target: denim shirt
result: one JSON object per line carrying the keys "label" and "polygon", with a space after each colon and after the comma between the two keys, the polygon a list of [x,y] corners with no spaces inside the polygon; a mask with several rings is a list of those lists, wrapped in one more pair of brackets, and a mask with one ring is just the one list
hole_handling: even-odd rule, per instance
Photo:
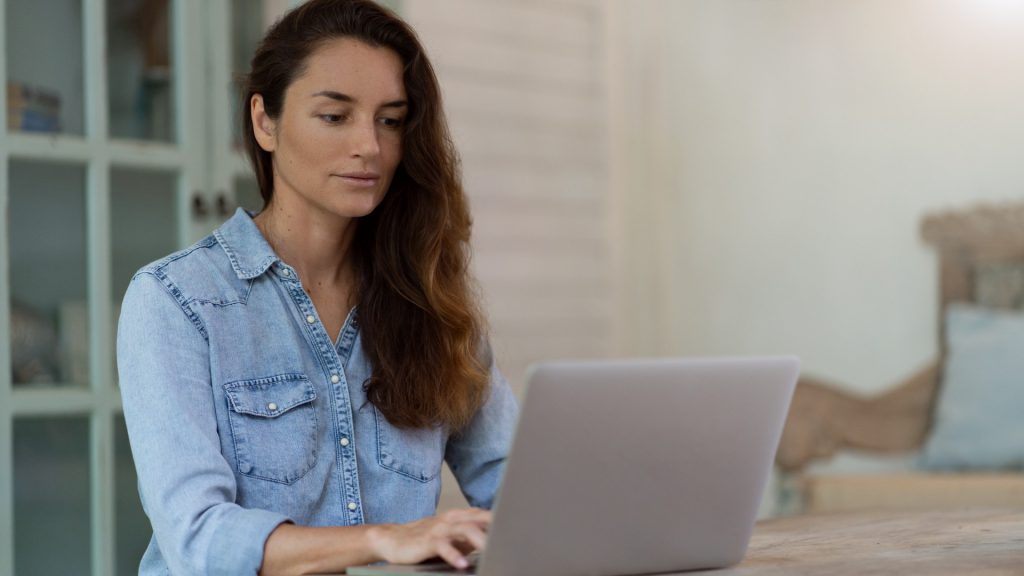
{"label": "denim shirt", "polygon": [[123,406],[143,504],[155,533],[140,565],[140,574],[256,574],[261,565],[265,540],[278,525],[287,521],[311,527],[410,522],[434,514],[440,496],[442,460],[447,461],[470,505],[489,508],[497,490],[518,412],[516,400],[492,361],[488,398],[463,433],[453,436],[441,427],[410,430],[393,427],[368,400],[363,386],[373,371],[360,342],[358,314],[351,312],[338,335],[328,335],[294,269],[278,258],[246,212],[240,209],[221,228],[194,245],[143,268],[133,278],[124,299],[118,328],[117,357]]}

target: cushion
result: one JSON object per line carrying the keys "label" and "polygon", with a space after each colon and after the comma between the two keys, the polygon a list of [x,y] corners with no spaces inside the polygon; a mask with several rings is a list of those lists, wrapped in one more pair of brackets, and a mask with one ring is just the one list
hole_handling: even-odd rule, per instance
{"label": "cushion", "polygon": [[979,305],[991,308],[1010,309],[1024,309],[1024,262],[1018,261],[980,262],[973,271],[974,285],[974,301]]}
{"label": "cushion", "polygon": [[947,310],[945,333],[947,343],[946,360],[931,433],[922,453],[922,466],[932,470],[999,469],[1024,469],[1024,313],[1004,311],[964,304],[951,304]]}

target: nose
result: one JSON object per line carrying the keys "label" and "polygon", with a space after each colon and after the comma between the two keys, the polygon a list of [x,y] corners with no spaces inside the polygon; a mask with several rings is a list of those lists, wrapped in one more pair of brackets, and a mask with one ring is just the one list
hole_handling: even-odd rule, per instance
{"label": "nose", "polygon": [[375,120],[372,119],[360,122],[353,127],[350,142],[351,155],[354,157],[365,158],[371,158],[377,156],[380,151],[380,145],[378,137],[377,128]]}

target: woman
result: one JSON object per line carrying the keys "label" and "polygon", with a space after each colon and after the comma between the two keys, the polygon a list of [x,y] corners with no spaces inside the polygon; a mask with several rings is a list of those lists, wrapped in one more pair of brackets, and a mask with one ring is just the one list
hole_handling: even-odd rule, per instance
{"label": "woman", "polygon": [[[456,567],[466,566],[465,554],[484,547],[492,504],[517,415],[515,399],[491,360],[468,269],[470,220],[433,70],[412,31],[391,13],[366,0],[312,0],[289,13],[269,31],[254,56],[244,103],[244,138],[266,206],[255,218],[241,210],[209,237],[138,271],[125,295],[118,335],[118,364],[125,414],[144,504],[155,533],[139,569],[142,574],[285,574],[341,571],[348,566],[382,561],[412,563],[439,556]],[[472,507],[436,515],[442,461],[446,459]]]}

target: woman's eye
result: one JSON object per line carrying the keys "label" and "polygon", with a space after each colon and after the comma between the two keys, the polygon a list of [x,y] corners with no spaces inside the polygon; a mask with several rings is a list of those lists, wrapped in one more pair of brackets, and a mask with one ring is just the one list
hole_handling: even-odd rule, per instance
{"label": "woman's eye", "polygon": [[343,116],[336,114],[323,114],[319,116],[319,117],[326,122],[330,124],[337,124],[343,120]]}
{"label": "woman's eye", "polygon": [[400,118],[393,118],[383,117],[379,120],[385,127],[392,128],[398,128],[402,126],[404,119]]}

